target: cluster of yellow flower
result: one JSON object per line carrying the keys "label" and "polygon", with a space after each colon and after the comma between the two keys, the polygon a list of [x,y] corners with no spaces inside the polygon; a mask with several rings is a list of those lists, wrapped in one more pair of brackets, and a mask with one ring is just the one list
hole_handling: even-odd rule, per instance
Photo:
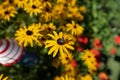
{"label": "cluster of yellow flower", "polygon": [[[84,50],[84,51],[80,57],[82,61],[83,60],[85,65],[87,65],[88,69],[88,73],[84,74],[81,73],[81,69],[77,66],[79,65],[83,65],[82,64],[78,64],[76,60],[75,60],[73,55],[71,53],[67,54],[64,54],[64,56],[59,58],[60,59],[56,58],[53,62],[53,66],[57,68],[60,66],[58,65],[62,65],[63,69],[62,70],[61,76],[57,76],[53,79],[56,80],[93,80],[92,76],[95,72],[97,69],[96,64],[96,60],[94,54],[92,53],[88,50]],[[62,76],[64,79],[61,79]],[[67,77],[69,78],[66,78]]]}
{"label": "cluster of yellow flower", "polygon": [[64,20],[62,19],[70,18],[80,20],[80,21],[84,19],[84,16],[82,14],[86,12],[86,10],[84,6],[79,6],[81,7],[76,6],[76,4],[77,0],[5,0],[5,1],[1,3],[0,8],[1,12],[0,13],[1,17],[0,18],[3,18],[5,20],[10,21],[10,17],[15,17],[15,14],[19,13],[17,12],[19,9],[23,9],[24,10],[28,13],[29,13],[30,16],[38,16],[38,15],[41,17],[39,18],[45,21],[45,22],[50,21],[54,19],[59,19]]}
{"label": "cluster of yellow flower", "polygon": [[84,50],[83,54],[82,52],[82,57],[81,57],[83,61],[84,59],[84,63],[88,66],[90,74],[91,73],[92,73],[97,70],[96,63],[97,65],[95,55],[88,50]]}
{"label": "cluster of yellow flower", "polygon": [[[17,30],[15,34],[15,39],[18,41],[19,45],[23,46],[25,47],[29,45],[32,47],[37,45],[41,47],[49,48],[48,55],[52,54],[53,52],[53,57],[57,58],[57,59],[53,61],[53,65],[57,67],[56,68],[61,64],[64,68],[62,74],[60,74],[64,76],[59,77],[55,77],[55,80],[92,80],[91,74],[86,74],[85,76],[81,76],[79,67],[77,67],[77,63],[74,58],[73,54],[74,46],[76,42],[76,38],[82,35],[82,34],[84,30],[83,26],[79,23],[82,22],[84,19],[84,13],[86,12],[86,8],[83,6],[78,6],[77,4],[77,0],[5,0],[5,1],[1,3],[0,8],[1,9],[0,16],[1,14],[0,18],[6,20],[6,21],[10,21],[11,19],[11,17],[15,17],[15,14],[19,14],[20,13],[16,10],[22,9],[27,13],[29,14],[29,17],[33,17],[36,16],[40,19],[38,23],[33,23],[30,25],[24,26]],[[86,50],[83,54],[80,59],[82,59],[89,69],[89,72],[91,73],[94,71],[96,71],[96,66],[95,68],[96,61],[94,55],[88,50]],[[59,24],[55,24],[56,20],[58,23]],[[58,66],[57,64],[58,62]]]}
{"label": "cluster of yellow flower", "polygon": [[0,76],[0,80],[8,80],[8,76],[4,77],[3,76],[5,75],[1,74]]}

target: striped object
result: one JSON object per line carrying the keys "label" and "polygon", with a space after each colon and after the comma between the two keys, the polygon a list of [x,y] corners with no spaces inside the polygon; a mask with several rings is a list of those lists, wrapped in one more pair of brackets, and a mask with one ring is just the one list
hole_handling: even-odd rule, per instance
{"label": "striped object", "polygon": [[11,39],[3,39],[1,40],[0,41],[0,63],[4,66],[10,66],[14,64],[18,61],[19,61],[23,54],[23,47],[19,46],[15,40]]}

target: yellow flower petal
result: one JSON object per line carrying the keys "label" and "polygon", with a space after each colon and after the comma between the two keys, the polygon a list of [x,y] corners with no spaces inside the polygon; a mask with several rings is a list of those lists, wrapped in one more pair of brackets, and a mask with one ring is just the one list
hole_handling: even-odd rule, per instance
{"label": "yellow flower petal", "polygon": [[74,47],[71,46],[67,44],[65,44],[65,47],[69,49],[74,50]]}
{"label": "yellow flower petal", "polygon": [[58,48],[56,47],[58,46],[54,46],[51,48],[50,49],[48,52],[48,56],[49,55]]}
{"label": "yellow flower petal", "polygon": [[57,53],[59,48],[56,48],[56,49],[53,54],[53,57],[55,57]]}

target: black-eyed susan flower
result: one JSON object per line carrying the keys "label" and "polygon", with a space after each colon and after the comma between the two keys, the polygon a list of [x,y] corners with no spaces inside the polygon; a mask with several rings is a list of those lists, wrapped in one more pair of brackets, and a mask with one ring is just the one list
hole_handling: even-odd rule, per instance
{"label": "black-eyed susan flower", "polygon": [[14,0],[15,4],[19,7],[17,8],[23,8],[24,6],[28,1],[29,0]]}
{"label": "black-eyed susan flower", "polygon": [[41,32],[42,36],[43,34],[44,36],[38,38],[39,42],[39,46],[43,46],[48,38],[47,34],[50,33],[52,33],[55,29],[56,31],[56,25],[55,27],[54,23],[51,22],[47,24],[37,24],[35,25],[39,26],[42,31]]}
{"label": "black-eyed susan flower", "polygon": [[8,5],[15,6],[15,2],[14,1],[16,0],[4,0],[2,4],[5,6],[5,5],[8,6]]}
{"label": "black-eyed susan flower", "polygon": [[43,7],[49,6],[47,7],[52,7],[52,3],[51,2],[53,1],[49,0],[41,0]]}
{"label": "black-eyed susan flower", "polygon": [[39,28],[41,27],[39,27],[34,24],[31,25],[27,27],[25,26],[16,31],[15,38],[18,42],[19,44],[24,46],[25,48],[29,43],[31,47],[32,46],[33,48],[33,45],[34,41],[38,43],[39,43],[38,38],[39,37],[43,36],[40,34],[41,29]]}
{"label": "black-eyed susan flower", "polygon": [[84,50],[84,52],[82,54],[81,59],[84,60],[85,65],[87,65],[90,73],[92,73],[97,70],[96,64],[97,64],[96,60],[95,55],[88,50]]}
{"label": "black-eyed susan flower", "polygon": [[4,77],[3,76],[5,75],[1,74],[0,76],[0,80],[8,80],[8,76]]}
{"label": "black-eyed susan flower", "polygon": [[63,15],[65,11],[65,8],[63,4],[56,4],[53,8],[52,13],[54,18],[57,19],[61,17],[59,16],[65,16]]}
{"label": "black-eyed susan flower", "polygon": [[84,28],[78,24],[74,23],[76,22],[72,20],[72,23],[70,23],[66,24],[67,28],[67,31],[71,31],[69,32],[73,35],[77,35],[77,36],[82,34],[84,30]]}
{"label": "black-eyed susan flower", "polygon": [[82,52],[82,58],[81,56],[82,60],[89,60],[96,61],[95,56],[90,50],[84,50],[83,54]]}
{"label": "black-eyed susan flower", "polygon": [[80,12],[78,7],[76,6],[68,6],[67,17],[69,18],[76,19],[80,21],[81,21],[85,18],[84,17]]}
{"label": "black-eyed susan flower", "polygon": [[83,64],[87,65],[88,69],[88,72],[92,74],[95,73],[95,72],[97,69],[96,63],[97,65],[96,61],[87,60],[83,62],[85,63]]}
{"label": "black-eyed susan flower", "polygon": [[85,74],[87,75],[81,76],[81,79],[79,80],[93,80],[92,76],[89,74]]}
{"label": "black-eyed susan flower", "polygon": [[49,22],[51,23],[46,23],[41,25],[42,33],[44,36],[45,38],[45,35],[49,34],[47,33],[52,33],[55,29],[56,31],[56,27],[53,22]]}
{"label": "black-eyed susan flower", "polygon": [[56,30],[56,27],[52,21],[51,23],[47,24],[43,24],[43,26],[45,27],[45,31],[46,30],[50,31],[48,32]]}
{"label": "black-eyed susan flower", "polygon": [[80,6],[80,8],[79,9],[81,13],[85,13],[86,11],[86,10],[85,6]]}
{"label": "black-eyed susan flower", "polygon": [[58,68],[60,65],[60,59],[58,58],[54,58],[53,63],[52,61],[52,66],[56,68]]}
{"label": "black-eyed susan flower", "polygon": [[77,6],[68,6],[68,13],[67,14],[68,18],[71,18],[75,16],[73,15],[79,11],[77,10],[79,10]]}
{"label": "black-eyed susan flower", "polygon": [[60,59],[62,64],[67,64],[71,62],[73,58],[73,57],[72,53],[67,53],[69,54],[64,54],[64,55],[59,57]]}
{"label": "black-eyed susan flower", "polygon": [[64,4],[68,1],[64,0],[57,0],[56,3],[60,4]]}
{"label": "black-eyed susan flower", "polygon": [[61,75],[60,80],[75,80],[73,77],[66,75],[62,76]]}
{"label": "black-eyed susan flower", "polygon": [[17,14],[17,12],[14,6],[8,6],[4,7],[5,6],[1,7],[0,6],[1,10],[0,12],[1,18],[3,18],[5,20],[10,21],[10,17],[15,17],[15,14]]}
{"label": "black-eyed susan flower", "polygon": [[66,64],[68,65],[64,65],[63,74],[67,74],[69,76],[75,76],[78,71],[78,70],[77,66],[76,68],[71,65],[72,64]]}
{"label": "black-eyed susan flower", "polygon": [[68,49],[73,50],[74,50],[74,47],[72,46],[74,43],[74,42],[67,39],[70,38],[66,35],[64,35],[61,31],[58,35],[55,31],[53,31],[54,35],[50,34],[47,35],[52,38],[51,40],[47,40],[46,43],[45,48],[50,48],[48,52],[49,55],[53,53],[53,57],[55,57],[59,50],[60,55],[62,55],[63,57],[64,53],[68,53],[67,54],[69,53]]}
{"label": "black-eyed susan flower", "polygon": [[56,76],[55,75],[54,80],[61,80],[60,77],[61,76]]}
{"label": "black-eyed susan flower", "polygon": [[43,18],[44,22],[45,20],[46,22],[51,20],[53,16],[52,12],[52,8],[51,8],[47,6],[43,8],[40,18]]}
{"label": "black-eyed susan flower", "polygon": [[68,5],[71,6],[75,6],[77,1],[78,0],[67,0]]}
{"label": "black-eyed susan flower", "polygon": [[42,3],[38,0],[30,0],[29,3],[25,4],[24,9],[28,14],[29,12],[30,17],[31,16],[34,14],[36,16],[38,16],[36,15],[42,11],[41,9],[43,8]]}

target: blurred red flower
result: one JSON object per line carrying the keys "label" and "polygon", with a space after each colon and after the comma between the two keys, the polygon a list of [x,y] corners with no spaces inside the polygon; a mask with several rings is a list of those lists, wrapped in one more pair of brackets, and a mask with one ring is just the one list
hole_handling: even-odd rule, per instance
{"label": "blurred red flower", "polygon": [[95,57],[97,61],[96,67],[99,68],[100,66],[100,59],[99,61],[100,57],[100,51],[96,49],[92,48],[94,49],[89,50],[95,55]]}
{"label": "blurred red flower", "polygon": [[78,42],[82,43],[83,44],[87,44],[88,42],[88,37],[84,36],[80,37],[78,37]]}
{"label": "blurred red flower", "polygon": [[93,46],[96,48],[101,49],[102,47],[102,45],[100,39],[96,38],[93,40]]}
{"label": "blurred red flower", "polygon": [[91,52],[95,54],[96,57],[99,57],[100,55],[100,51],[96,49],[95,50],[94,48],[90,50]]}
{"label": "blurred red flower", "polygon": [[75,67],[77,66],[77,61],[76,60],[72,60],[71,63],[72,66]]}
{"label": "blurred red flower", "polygon": [[120,44],[120,35],[118,35],[114,37],[114,40],[115,44]]}
{"label": "blurred red flower", "polygon": [[97,69],[98,67],[99,69],[101,64],[99,60],[96,65]]}
{"label": "blurred red flower", "polygon": [[80,46],[77,46],[77,51],[80,52],[84,49]]}
{"label": "blurred red flower", "polygon": [[116,48],[112,48],[110,51],[111,54],[116,54],[117,53],[117,49]]}

